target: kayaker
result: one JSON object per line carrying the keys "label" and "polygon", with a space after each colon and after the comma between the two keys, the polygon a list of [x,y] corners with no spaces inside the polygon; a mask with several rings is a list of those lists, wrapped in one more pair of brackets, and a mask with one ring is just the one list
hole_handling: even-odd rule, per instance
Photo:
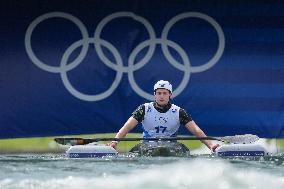
{"label": "kayaker", "polygon": [[[143,133],[143,137],[172,137],[176,136],[179,128],[181,124],[185,126],[189,131],[197,137],[206,137],[205,133],[201,130],[191,117],[185,110],[171,103],[172,89],[172,85],[168,81],[160,80],[154,86],[154,102],[146,103],[139,106],[132,114],[132,115],[118,132],[114,138],[124,138],[138,123],[142,123]],[[201,140],[211,151],[215,151],[215,149],[220,145],[214,144],[208,140]],[[115,149],[119,141],[112,141],[109,145]]]}

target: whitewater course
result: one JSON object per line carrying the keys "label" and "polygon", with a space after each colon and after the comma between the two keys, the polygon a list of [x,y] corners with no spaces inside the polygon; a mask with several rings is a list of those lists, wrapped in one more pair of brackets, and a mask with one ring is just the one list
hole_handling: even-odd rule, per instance
{"label": "whitewater course", "polygon": [[96,189],[100,188],[105,189],[123,189],[127,188],[140,189],[186,189],[191,188],[206,189],[210,188],[229,189],[241,189],[245,188],[254,189],[284,189],[284,159],[283,152],[279,151],[273,146],[265,146],[269,152],[274,151],[273,154],[261,157],[219,157],[215,155],[209,155],[207,149],[201,149],[192,151],[190,156],[184,157],[144,157],[134,156],[127,153],[113,157],[109,156],[97,158],[68,158],[65,153],[55,154],[8,154],[0,156],[0,189],[76,189],[81,188]]}

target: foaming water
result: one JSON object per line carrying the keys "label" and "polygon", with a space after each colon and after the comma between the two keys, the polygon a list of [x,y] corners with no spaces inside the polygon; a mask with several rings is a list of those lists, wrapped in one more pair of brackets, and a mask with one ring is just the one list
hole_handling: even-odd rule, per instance
{"label": "foaming water", "polygon": [[211,156],[192,156],[184,158],[162,157],[152,158],[130,157],[124,156],[116,158],[90,159],[69,159],[64,156],[46,155],[37,156],[33,155],[21,155],[7,156],[0,156],[0,189],[76,189],[80,188],[97,189],[124,189],[128,188],[135,189],[161,189],[181,189],[196,188],[201,189],[206,188],[231,189],[256,188],[284,189],[284,156],[274,156],[256,159],[223,159]]}

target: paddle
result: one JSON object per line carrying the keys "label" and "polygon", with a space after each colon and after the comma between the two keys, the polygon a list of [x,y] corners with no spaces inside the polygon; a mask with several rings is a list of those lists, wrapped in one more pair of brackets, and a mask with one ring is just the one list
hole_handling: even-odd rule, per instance
{"label": "paddle", "polygon": [[152,138],[154,137],[146,138],[123,138],[119,139],[115,138],[93,138],[89,139],[83,138],[55,138],[54,140],[58,143],[64,145],[82,145],[100,141],[138,141],[142,140],[153,141],[164,141],[185,140],[215,140],[224,142],[229,143],[241,143],[243,144],[252,143],[260,139],[257,135],[246,134],[244,135],[227,136],[223,137],[190,137],[192,136],[186,137],[170,137]]}

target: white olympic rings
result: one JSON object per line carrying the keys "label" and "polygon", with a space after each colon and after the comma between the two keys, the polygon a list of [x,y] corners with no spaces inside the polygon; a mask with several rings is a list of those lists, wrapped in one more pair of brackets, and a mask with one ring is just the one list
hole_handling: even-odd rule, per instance
{"label": "white olympic rings", "polygon": [[[70,14],[62,12],[51,12],[42,15],[33,20],[27,29],[25,37],[25,45],[28,56],[35,65],[44,70],[53,73],[60,73],[60,75],[64,85],[69,92],[76,97],[82,100],[89,101],[97,101],[105,99],[113,93],[118,86],[123,76],[123,73],[127,73],[129,82],[134,91],[140,96],[149,100],[153,100],[153,95],[146,92],[139,87],[134,78],[133,72],[141,68],[147,64],[152,57],[155,51],[156,45],[161,45],[162,51],[164,55],[171,65],[177,69],[184,72],[183,78],[180,84],[173,92],[173,96],[179,95],[186,87],[189,81],[191,73],[195,73],[202,72],[209,69],[216,64],[224,52],[225,44],[225,39],[223,31],[219,24],[211,17],[202,13],[196,12],[188,12],[180,14],[172,18],[165,26],[161,34],[161,38],[157,38],[154,30],[150,23],[146,19],[131,12],[120,12],[114,13],[104,18],[98,25],[94,33],[94,37],[92,38],[88,36],[88,31],[82,22],[74,16]],[[34,30],[38,24],[50,18],[64,18],[74,23],[79,29],[83,38],[75,42],[67,48],[62,57],[60,62],[60,66],[52,66],[48,65],[39,59],[35,54],[32,48],[31,37]],[[218,37],[218,48],[214,56],[205,64],[198,66],[191,66],[189,59],[185,51],[176,43],[168,39],[168,34],[173,25],[179,21],[186,18],[198,18],[206,21],[213,26],[217,33]],[[105,65],[117,72],[115,78],[115,79],[109,89],[99,94],[93,95],[84,94],[73,87],[67,76],[67,72],[73,69],[80,64],[86,55],[90,44],[94,44],[98,56]],[[129,17],[139,22],[144,25],[149,35],[149,39],[145,40],[135,47],[128,58],[128,66],[124,66],[122,58],[117,49],[109,42],[101,38],[101,34],[105,26],[114,19],[120,18],[123,17]],[[174,59],[167,47],[169,46],[174,49],[180,56],[184,64],[180,64],[176,59]],[[69,57],[75,49],[82,46],[80,53],[72,62],[67,64]],[[135,63],[135,59],[139,52],[146,47],[149,47],[145,55],[139,62]],[[113,55],[115,62],[106,57],[102,49],[103,46],[108,49]]]}

